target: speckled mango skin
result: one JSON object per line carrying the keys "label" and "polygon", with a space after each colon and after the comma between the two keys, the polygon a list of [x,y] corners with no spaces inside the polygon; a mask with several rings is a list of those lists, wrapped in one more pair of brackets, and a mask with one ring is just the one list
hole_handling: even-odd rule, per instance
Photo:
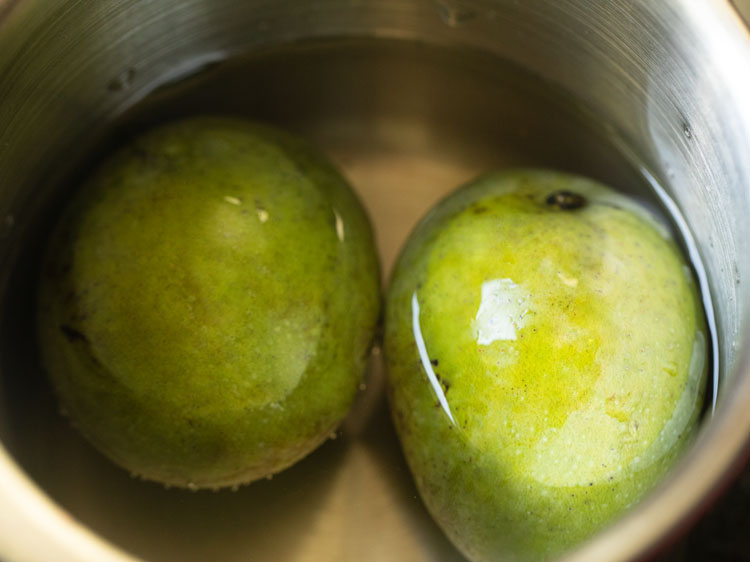
{"label": "speckled mango skin", "polygon": [[[666,473],[692,438],[701,411],[707,357],[705,319],[689,267],[667,231],[636,203],[587,179],[547,171],[519,170],[489,175],[459,190],[432,210],[411,235],[395,268],[387,298],[385,345],[392,415],[409,465],[425,504],[450,539],[473,561],[532,561],[551,559],[595,533],[633,505]],[[582,195],[589,203],[582,208],[565,210],[545,202],[550,194],[561,191]]]}
{"label": "speckled mango skin", "polygon": [[52,235],[43,265],[38,300],[38,331],[43,360],[64,409],[81,432],[108,457],[137,476],[171,485],[191,488],[235,486],[278,472],[312,451],[332,433],[350,408],[365,368],[380,305],[379,268],[369,221],[353,191],[329,163],[303,142],[278,130],[228,117],[199,117],[167,124],[141,136],[107,160],[73,198]]}

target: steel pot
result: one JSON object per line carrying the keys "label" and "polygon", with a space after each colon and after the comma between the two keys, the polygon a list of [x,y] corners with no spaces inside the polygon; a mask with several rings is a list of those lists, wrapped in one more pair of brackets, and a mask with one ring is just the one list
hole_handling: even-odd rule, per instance
{"label": "steel pot", "polygon": [[[574,560],[627,560],[651,554],[698,518],[741,466],[750,448],[750,263],[745,252],[750,229],[750,35],[731,5],[721,0],[557,0],[325,0],[310,2],[247,0],[0,0],[0,282],[3,306],[0,345],[0,558],[9,561],[91,561],[240,559],[339,560],[461,560],[428,519],[413,492],[389,430],[372,429],[387,422],[375,366],[369,391],[345,429],[349,436],[277,483],[262,483],[231,495],[178,493],[128,479],[81,442],[59,416],[35,360],[29,318],[29,283],[35,269],[28,249],[40,243],[40,226],[65,196],[58,185],[99,149],[99,141],[127,109],[156,90],[238,54],[332,38],[396,40],[481,53],[484,61],[510,61],[563,92],[601,122],[621,151],[680,209],[690,245],[703,259],[715,313],[718,393],[714,414],[708,413],[696,443],[670,476],[633,511],[571,555]],[[375,60],[358,78],[369,84],[367,103],[347,105],[345,96],[328,98],[319,87],[311,105],[329,117],[354,108],[367,118],[365,130],[388,142],[366,142],[358,149],[341,125],[323,125],[293,104],[268,106],[275,120],[311,133],[363,187],[376,220],[384,259],[388,264],[417,216],[443,193],[491,160],[464,158],[465,167],[449,167],[430,155],[441,119],[452,119],[467,136],[480,121],[460,118],[471,86],[439,83],[445,57],[430,58],[431,75],[413,77],[405,66],[394,77]],[[276,89],[257,103],[270,103],[290,94],[284,78],[265,68],[263,76],[276,76]],[[577,149],[561,147],[557,160],[597,150],[596,143],[575,136],[581,143]],[[605,164],[590,170],[616,183],[618,169]],[[391,105],[416,118],[406,123],[382,112]],[[314,57],[319,70],[343,64]],[[312,80],[299,63],[294,71]],[[274,526],[266,521],[275,518],[286,523]],[[532,126],[538,135],[545,123]]]}

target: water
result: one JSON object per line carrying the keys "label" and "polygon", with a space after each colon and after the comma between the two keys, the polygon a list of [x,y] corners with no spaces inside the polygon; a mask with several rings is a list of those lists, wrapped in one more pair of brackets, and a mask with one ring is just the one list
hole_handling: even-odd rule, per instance
{"label": "water", "polygon": [[[236,114],[273,123],[305,136],[326,152],[352,182],[373,217],[386,280],[399,249],[418,219],[437,201],[458,186],[487,171],[501,167],[542,166],[591,176],[639,199],[667,223],[693,265],[706,308],[713,351],[718,348],[708,281],[687,224],[656,178],[610,124],[601,121],[570,97],[520,68],[480,52],[440,48],[401,41],[343,40],[294,45],[215,64],[192,78],[166,85],[122,118],[120,131],[131,134],[156,122],[199,112]],[[458,26],[474,14],[456,2],[436,1],[435,8],[447,25]],[[718,357],[713,353],[711,397],[713,407],[718,388]],[[691,126],[684,124],[685,137],[692,139]]]}
{"label": "water", "polygon": [[[588,175],[641,199],[654,209],[665,209],[646,170],[635,154],[625,149],[614,130],[562,93],[518,68],[481,53],[397,41],[335,40],[278,48],[223,62],[210,61],[198,75],[166,84],[119,117],[98,149],[60,189],[61,200],[101,156],[142,130],[163,121],[197,113],[233,114],[268,122],[304,136],[326,153],[356,188],[372,218],[386,282],[397,253],[414,225],[431,206],[458,186],[487,171],[502,167],[545,167]],[[399,450],[384,401],[382,357],[377,350],[354,409],[337,435],[304,461],[272,478],[232,491],[192,493],[133,480],[90,448],[57,412],[57,406],[34,359],[33,324],[29,321],[12,327],[16,364],[4,371],[33,373],[27,381],[8,382],[10,439],[6,439],[18,461],[53,499],[88,527],[146,560],[241,560],[249,553],[262,560],[462,560],[423,510]],[[459,25],[472,15],[451,2],[436,2],[436,8],[447,25]],[[113,93],[129,88],[134,76],[127,68],[110,84]],[[18,274],[17,287],[33,287],[32,273]],[[19,309],[33,306],[30,293],[13,305]],[[665,213],[667,223],[681,223]]]}
{"label": "water", "polygon": [[374,220],[386,275],[399,247],[418,218],[442,196],[481,173],[502,166],[544,166],[588,175],[647,200],[651,190],[638,167],[629,161],[608,137],[610,132],[567,97],[518,68],[478,52],[443,49],[419,44],[391,41],[343,40],[295,45],[211,65],[197,76],[165,85],[120,118],[105,149],[158,122],[196,113],[234,114],[272,123],[308,138],[331,157],[358,190]]}

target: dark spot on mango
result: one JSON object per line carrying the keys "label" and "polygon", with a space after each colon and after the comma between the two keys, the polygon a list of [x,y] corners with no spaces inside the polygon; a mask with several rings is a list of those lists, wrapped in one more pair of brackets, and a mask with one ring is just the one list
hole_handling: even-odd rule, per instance
{"label": "dark spot on mango", "polygon": [[562,210],[574,210],[586,207],[587,201],[582,195],[565,190],[562,190],[551,193],[546,200],[546,205],[555,206]]}
{"label": "dark spot on mango", "polygon": [[60,329],[67,339],[71,343],[79,341],[88,342],[88,341],[85,335],[76,329],[66,324],[60,325]]}

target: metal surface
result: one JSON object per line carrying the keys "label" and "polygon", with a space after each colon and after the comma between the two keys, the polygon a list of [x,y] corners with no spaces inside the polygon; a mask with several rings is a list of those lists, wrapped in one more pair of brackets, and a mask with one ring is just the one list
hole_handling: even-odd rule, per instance
{"label": "metal surface", "polygon": [[733,0],[733,4],[739,13],[746,21],[750,21],[750,0]]}
{"label": "metal surface", "polygon": [[[0,279],[4,296],[0,359],[0,557],[5,560],[131,560],[126,551],[155,560],[461,560],[420,506],[392,432],[382,398],[382,375],[377,357],[359,403],[338,438],[275,480],[220,494],[177,492],[132,480],[98,456],[57,416],[53,400],[35,364],[28,307],[33,252],[42,220],[65,195],[58,182],[94,151],[117,117],[158,85],[230,56],[302,39],[364,37],[416,40],[443,48],[364,48],[357,51],[318,50],[301,58],[276,58],[280,66],[255,64],[248,78],[225,74],[220,92],[207,89],[194,103],[203,110],[213,102],[272,120],[310,137],[336,160],[358,189],[374,218],[386,270],[415,220],[444,193],[488,167],[509,164],[545,164],[586,172],[627,189],[637,189],[638,168],[658,179],[680,207],[691,228],[711,281],[720,337],[718,350],[722,387],[715,417],[707,421],[695,446],[666,482],[623,520],[575,553],[575,560],[626,560],[647,553],[698,515],[747,452],[750,429],[750,365],[747,331],[750,314],[750,264],[741,250],[750,233],[750,36],[728,4],[717,0],[627,1],[365,1],[275,2],[6,0],[0,3]],[[501,86],[504,80],[526,79],[509,71],[494,75],[492,55],[510,60],[570,94],[603,124],[602,137],[571,109],[535,92]],[[182,109],[156,103],[155,108],[179,113]],[[459,48],[471,48],[472,55],[453,55]]]}

